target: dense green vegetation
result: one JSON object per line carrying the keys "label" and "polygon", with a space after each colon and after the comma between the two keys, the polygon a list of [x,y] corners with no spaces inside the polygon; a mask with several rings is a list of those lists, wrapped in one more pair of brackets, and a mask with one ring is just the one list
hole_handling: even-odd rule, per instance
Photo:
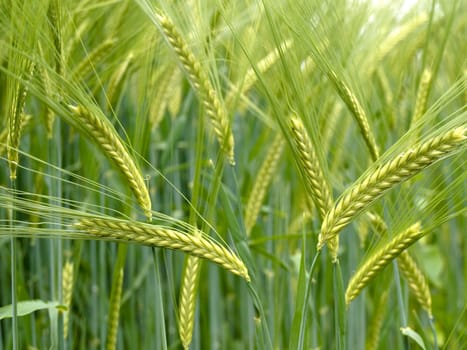
{"label": "dense green vegetation", "polygon": [[99,1],[47,0],[36,1],[0,0],[0,349],[345,349],[461,349],[467,346],[466,134],[467,130],[467,5],[457,0],[420,1],[410,6],[402,0],[385,3],[343,0],[182,1],[120,0]]}

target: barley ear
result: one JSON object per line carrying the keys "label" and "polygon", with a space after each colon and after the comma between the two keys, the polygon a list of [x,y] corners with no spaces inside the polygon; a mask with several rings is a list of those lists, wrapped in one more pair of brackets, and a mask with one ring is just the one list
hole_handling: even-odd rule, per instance
{"label": "barley ear", "polygon": [[71,308],[72,292],[73,290],[74,266],[72,262],[67,261],[63,267],[62,276],[62,287],[63,303],[66,308],[66,312],[64,313],[63,324],[63,328],[64,338],[67,339],[69,330],[69,323]]}
{"label": "barley ear", "polygon": [[177,30],[171,19],[160,11],[156,11],[156,16],[163,34],[166,40],[175,53],[184,69],[191,84],[199,96],[205,109],[220,145],[226,154],[231,164],[235,165],[234,154],[234,138],[228,122],[227,114],[225,107],[200,63],[192,52],[183,38]]}
{"label": "barley ear", "polygon": [[431,319],[432,317],[432,304],[431,295],[428,284],[422,272],[419,268],[416,263],[406,250],[399,255],[397,260],[399,268],[407,281],[410,289],[414,296],[417,301],[428,314]]}
{"label": "barley ear", "polygon": [[108,318],[107,330],[106,349],[108,350],[112,350],[116,349],[117,341],[118,326],[119,320],[121,300],[122,290],[123,284],[124,272],[123,268],[119,268],[114,274],[113,278],[111,294],[110,303],[109,301],[110,308]]}
{"label": "barley ear", "polygon": [[109,51],[115,46],[116,40],[114,39],[107,39],[98,46],[83,58],[81,62],[79,62],[73,71],[72,74],[73,79],[84,79],[90,72],[94,70],[96,65],[99,64],[102,59],[105,58]]}
{"label": "barley ear", "polygon": [[189,349],[192,339],[194,324],[194,317],[196,305],[196,299],[201,265],[201,261],[198,257],[188,256],[185,265],[180,294],[179,309],[179,332],[182,344],[185,349]]}
{"label": "barley ear", "polygon": [[188,234],[169,228],[162,226],[148,224],[139,222],[107,218],[83,217],[74,225],[77,229],[82,230],[90,234],[104,238],[124,242],[130,242],[145,245],[165,248],[182,251],[191,255],[206,259],[216,263],[225,269],[243,278],[248,282],[250,281],[248,271],[241,259],[228,249],[207,238],[202,235],[194,235]]}
{"label": "barley ear", "polygon": [[417,96],[415,104],[414,111],[411,123],[413,125],[415,125],[423,115],[425,112],[427,104],[427,100],[432,80],[432,75],[431,70],[425,69],[422,74],[419,85],[418,90]]}
{"label": "barley ear", "polygon": [[360,293],[376,275],[394,259],[398,257],[402,252],[419,239],[425,234],[421,229],[421,225],[418,221],[417,223],[398,234],[368,257],[361,267],[357,270],[350,280],[345,295],[345,299],[347,305],[360,294]]}
{"label": "barley ear", "polygon": [[377,145],[367,117],[365,112],[361,104],[354,93],[351,90],[347,84],[342,79],[338,77],[336,73],[332,69],[328,71],[328,76],[335,86],[340,96],[351,112],[360,129],[360,131],[374,161],[379,158],[379,150]]}
{"label": "barley ear", "polygon": [[384,291],[379,298],[378,303],[373,314],[373,318],[371,319],[371,323],[369,329],[365,347],[366,350],[378,350],[378,344],[380,339],[381,331],[382,324],[386,313],[388,296],[389,295],[388,291]]}
{"label": "barley ear", "polygon": [[94,113],[81,107],[69,106],[79,127],[83,129],[88,135],[92,137],[98,146],[100,146],[108,157],[113,160],[116,165],[126,178],[135,196],[149,221],[152,219],[151,204],[151,199],[143,178],[133,159],[124,145],[118,134],[110,123],[102,116],[99,117]]}
{"label": "barley ear", "polygon": [[283,151],[285,142],[283,136],[279,132],[276,136],[272,143],[268,152],[261,166],[257,175],[251,191],[249,195],[247,204],[245,209],[244,220],[247,235],[249,235],[256,222],[260,210],[267,192],[270,183],[274,175]]}
{"label": "barley ear", "polygon": [[407,180],[435,162],[452,154],[465,145],[466,141],[465,131],[467,127],[463,126],[443,133],[439,136],[433,137],[396,156],[382,164],[377,166],[374,171],[368,172],[353,184],[349,188],[337,201],[337,202],[327,214],[323,221],[320,236],[317,247],[319,251],[328,240],[333,238],[359,214],[368,208],[368,206],[381,197],[388,191],[395,186]]}
{"label": "barley ear", "polygon": [[[317,208],[322,221],[326,214],[332,207],[333,202],[330,187],[325,179],[319,159],[304,125],[301,119],[296,116],[292,116],[289,121],[289,125],[292,133],[292,142],[297,153],[296,160],[305,185],[308,201],[313,201]],[[336,261],[338,249],[338,238],[334,238],[329,244],[329,248],[333,261]]]}

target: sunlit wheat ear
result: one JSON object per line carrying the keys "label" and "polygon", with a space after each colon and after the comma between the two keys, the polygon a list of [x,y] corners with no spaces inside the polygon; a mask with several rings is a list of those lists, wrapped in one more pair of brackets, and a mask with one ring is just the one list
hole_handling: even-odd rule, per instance
{"label": "sunlit wheat ear", "polygon": [[363,264],[350,279],[345,295],[346,304],[348,304],[359,295],[362,290],[368,285],[369,281],[373,278],[386,266],[394,259],[398,257],[402,252],[424,235],[420,223],[416,223],[407,229],[398,234],[367,258]]}
{"label": "sunlit wheat ear", "polygon": [[413,116],[411,121],[412,125],[416,124],[425,112],[427,104],[427,100],[430,87],[432,78],[431,70],[425,69],[422,74],[419,85],[415,105]]}
{"label": "sunlit wheat ear", "polygon": [[445,132],[438,136],[428,139],[424,142],[413,147],[378,166],[373,171],[369,172],[363,177],[355,182],[340,198],[334,206],[326,215],[323,221],[322,227],[317,249],[320,250],[328,240],[333,238],[359,214],[368,208],[369,205],[382,196],[390,189],[412,177],[435,162],[450,155],[467,143],[465,133],[467,127],[459,127],[452,130]]}
{"label": "sunlit wheat ear", "polygon": [[62,281],[62,287],[63,303],[67,310],[64,314],[63,323],[63,329],[65,340],[68,336],[70,313],[71,313],[71,305],[73,286],[74,270],[74,266],[72,262],[67,261],[63,267],[62,276],[63,276]]}
{"label": "sunlit wheat ear", "polygon": [[120,312],[121,298],[123,285],[124,271],[121,267],[114,275],[111,298],[109,304],[110,309],[109,310],[107,329],[108,331],[106,342],[106,350],[112,350],[116,349],[119,318]]}
{"label": "sunlit wheat ear", "polygon": [[104,219],[91,217],[81,219],[74,225],[76,228],[97,236],[105,238],[151,246],[156,246],[180,251],[215,262],[227,270],[243,278],[249,282],[250,278],[246,267],[240,259],[228,249],[202,236],[190,235],[170,228],[138,222],[120,220],[109,218]]}
{"label": "sunlit wheat ear", "polygon": [[414,295],[417,301],[428,314],[431,319],[432,315],[432,302],[431,295],[428,284],[423,274],[419,268],[416,263],[406,250],[399,255],[397,259],[398,265],[408,283],[409,287],[411,291]]}
{"label": "sunlit wheat ear", "polygon": [[102,60],[114,46],[117,40],[113,39],[107,39],[98,46],[92,51],[83,58],[83,59],[76,67],[73,71],[72,76],[75,79],[84,79]]}
{"label": "sunlit wheat ear", "polygon": [[[16,172],[19,159],[18,152],[22,128],[24,125],[23,119],[24,113],[23,111],[28,91],[27,85],[20,84],[17,91],[13,96],[10,114],[9,115],[8,133],[7,142],[7,152],[10,171],[10,177],[12,180],[16,179]],[[29,81],[33,74],[35,66],[32,62],[26,63],[26,81]]]}
{"label": "sunlit wheat ear", "polygon": [[180,294],[179,309],[179,332],[182,344],[185,349],[189,349],[192,339],[194,324],[194,316],[196,305],[196,298],[198,286],[201,263],[200,258],[189,256],[186,261]]}
{"label": "sunlit wheat ear", "polygon": [[265,197],[270,183],[274,175],[283,151],[285,142],[284,137],[279,132],[276,136],[269,148],[269,150],[261,166],[254,182],[253,187],[249,195],[247,204],[245,209],[244,222],[247,235],[249,235],[256,222],[259,212]]}
{"label": "sunlit wheat ear", "polygon": [[232,102],[238,93],[238,95],[246,94],[256,83],[258,79],[257,73],[264,74],[277,62],[280,57],[280,52],[288,50],[293,44],[293,40],[289,39],[280,44],[278,49],[276,48],[270,52],[264,57],[256,64],[256,70],[250,67],[246,72],[241,87],[236,86],[232,86],[227,95],[225,100],[227,106],[231,106]]}
{"label": "sunlit wheat ear", "polygon": [[198,94],[205,108],[219,143],[225,152],[231,164],[235,164],[234,155],[234,141],[233,134],[230,128],[225,107],[217,93],[200,63],[195,56],[170,19],[160,11],[156,11],[156,15],[166,40],[174,51],[187,74],[188,79]]}
{"label": "sunlit wheat ear", "polygon": [[373,313],[373,316],[371,320],[370,327],[368,331],[368,336],[366,341],[365,350],[374,350],[378,349],[378,344],[380,339],[381,331],[382,326],[387,307],[388,295],[389,295],[388,291],[384,291],[380,296],[376,307]]}
{"label": "sunlit wheat ear", "polygon": [[104,117],[100,117],[80,106],[77,107],[69,106],[77,123],[87,134],[93,138],[95,142],[116,165],[124,175],[128,182],[130,187],[149,221],[152,219],[151,204],[150,196],[142,175],[131,156],[127,150],[119,136],[111,124]]}
{"label": "sunlit wheat ear", "polygon": [[[297,155],[296,160],[303,178],[306,192],[308,197],[308,201],[314,202],[322,220],[328,211],[332,208],[333,202],[330,187],[325,179],[319,159],[303,123],[301,119],[296,116],[290,116],[289,124],[292,134],[292,142],[297,151]],[[334,262],[337,258],[338,242],[338,237],[329,242],[329,248]]]}
{"label": "sunlit wheat ear", "polygon": [[377,145],[366,114],[361,104],[356,96],[342,79],[338,77],[336,73],[332,70],[330,70],[326,73],[335,86],[340,96],[351,112],[353,116],[359,127],[360,131],[367,146],[373,159],[376,160],[379,156],[379,150]]}

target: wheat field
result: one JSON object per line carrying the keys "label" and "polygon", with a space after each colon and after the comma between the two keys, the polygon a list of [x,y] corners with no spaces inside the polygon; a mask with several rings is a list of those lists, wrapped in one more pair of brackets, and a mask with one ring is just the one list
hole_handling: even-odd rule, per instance
{"label": "wheat field", "polygon": [[459,0],[406,1],[324,0],[197,0],[179,1],[157,0],[42,0],[36,1],[0,0],[0,349],[421,349],[467,349],[467,192],[467,4]]}

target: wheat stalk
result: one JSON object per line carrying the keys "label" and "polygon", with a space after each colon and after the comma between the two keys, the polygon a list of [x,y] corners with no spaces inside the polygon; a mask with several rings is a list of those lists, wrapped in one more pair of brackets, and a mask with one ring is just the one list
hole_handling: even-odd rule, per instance
{"label": "wheat stalk", "polygon": [[268,152],[261,166],[249,196],[244,215],[244,222],[247,235],[249,235],[256,222],[260,209],[265,197],[267,189],[271,181],[273,176],[276,172],[276,169],[283,151],[285,142],[283,136],[279,132],[276,136],[272,143]]}
{"label": "wheat stalk", "polygon": [[150,222],[152,218],[151,207],[151,200],[143,178],[134,161],[128,152],[122,141],[113,127],[107,120],[94,114],[80,106],[77,107],[69,106],[79,126],[85,130],[114,162],[120,170],[125,176],[130,186],[145,214]]}
{"label": "wheat stalk", "polygon": [[63,267],[62,276],[63,276],[62,281],[62,287],[63,303],[66,307],[66,311],[64,315],[63,324],[63,331],[65,340],[68,336],[70,314],[71,310],[71,305],[73,285],[73,281],[74,267],[73,263],[67,261]]}
{"label": "wheat stalk", "polygon": [[231,164],[235,164],[234,157],[234,138],[229,126],[226,110],[217,93],[193,52],[189,48],[185,41],[175,27],[174,23],[164,14],[160,11],[156,11],[156,16],[167,41],[174,51],[187,74],[190,82],[199,95],[209,117],[213,128],[219,143],[227,155]]}
{"label": "wheat stalk", "polygon": [[402,252],[424,235],[424,233],[421,229],[421,224],[418,222],[395,236],[383,246],[371,255],[350,279],[345,295],[346,304],[348,305],[352,300],[356,298],[359,294],[366,286],[372,278],[394,259],[399,256]]}
{"label": "wheat stalk", "polygon": [[367,146],[370,151],[373,160],[379,159],[379,150],[369,124],[368,119],[364,110],[356,96],[342,79],[338,77],[336,73],[331,68],[326,72],[329,78],[334,84],[340,96],[351,112],[359,127],[364,140]]}
{"label": "wheat stalk", "polygon": [[227,270],[243,278],[249,282],[250,278],[246,267],[240,259],[229,250],[210,240],[198,235],[189,235],[170,228],[154,225],[146,224],[138,222],[126,221],[108,218],[104,219],[90,217],[81,219],[75,224],[75,227],[97,236],[114,239],[120,241],[126,241],[151,246],[155,246],[182,251],[198,257],[207,259],[218,264]]}
{"label": "wheat stalk", "polygon": [[465,144],[466,139],[465,132],[467,127],[463,126],[443,133],[439,136],[433,137],[418,145],[378,166],[374,171],[368,173],[362,178],[354,183],[341,197],[334,206],[326,215],[323,222],[317,248],[320,250],[328,240],[333,238],[360,213],[366,209],[369,205],[382,196],[390,189],[412,177],[430,165],[454,152]]}
{"label": "wheat stalk", "polygon": [[[302,173],[308,200],[314,202],[318,210],[321,219],[323,219],[328,211],[332,208],[333,203],[331,191],[330,187],[325,178],[318,156],[301,119],[296,116],[292,116],[289,121],[289,125],[292,132],[292,141],[298,153],[297,162]],[[330,242],[329,247],[333,261],[336,261],[338,248],[338,237]]]}
{"label": "wheat stalk", "polygon": [[410,289],[414,295],[417,301],[428,314],[431,319],[432,317],[432,303],[430,291],[428,284],[423,274],[420,270],[416,263],[406,250],[399,255],[397,261],[399,267],[407,281]]}

